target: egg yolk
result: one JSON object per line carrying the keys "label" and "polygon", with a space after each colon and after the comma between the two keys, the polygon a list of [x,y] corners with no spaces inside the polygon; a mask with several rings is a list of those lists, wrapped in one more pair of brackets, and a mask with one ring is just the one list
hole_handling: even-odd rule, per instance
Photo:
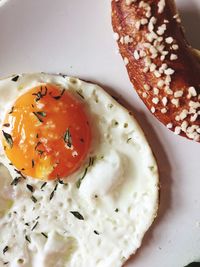
{"label": "egg yolk", "polygon": [[86,157],[90,146],[91,138],[91,131],[87,116],[84,109],[84,104],[70,91],[51,84],[47,84],[33,88],[18,98],[12,108],[6,116],[3,125],[2,136],[2,140],[5,152],[8,158],[18,171],[25,175],[44,180],[52,180],[66,177],[71,174],[79,168]]}

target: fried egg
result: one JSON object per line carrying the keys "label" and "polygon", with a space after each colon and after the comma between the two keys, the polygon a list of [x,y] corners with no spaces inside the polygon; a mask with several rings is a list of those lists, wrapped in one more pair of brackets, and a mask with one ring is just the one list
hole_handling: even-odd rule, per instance
{"label": "fried egg", "polygon": [[20,74],[0,80],[0,122],[1,126],[0,161],[0,266],[25,267],[121,267],[131,255],[140,247],[143,236],[152,223],[157,213],[158,203],[158,170],[156,162],[143,132],[131,113],[123,107],[99,86],[71,77],[41,73],[34,74]]}

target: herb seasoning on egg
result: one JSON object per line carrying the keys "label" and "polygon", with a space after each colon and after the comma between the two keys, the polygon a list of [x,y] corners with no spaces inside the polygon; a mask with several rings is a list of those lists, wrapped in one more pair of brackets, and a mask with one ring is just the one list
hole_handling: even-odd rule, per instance
{"label": "herb seasoning on egg", "polygon": [[19,75],[16,76],[11,79],[11,80],[15,82],[17,82],[19,78]]}
{"label": "herb seasoning on egg", "polygon": [[65,133],[63,138],[65,143],[66,143],[69,148],[71,148],[72,144],[72,138],[69,128],[68,128]]}
{"label": "herb seasoning on egg", "polygon": [[13,140],[11,135],[2,130],[3,135],[6,141],[10,147],[11,149],[13,146]]}
{"label": "herb seasoning on egg", "polygon": [[56,100],[59,100],[63,95],[65,91],[65,90],[64,88],[59,96],[54,96],[52,97]]}
{"label": "herb seasoning on egg", "polygon": [[3,254],[5,254],[9,249],[8,245],[7,247],[6,245],[3,250]]}
{"label": "herb seasoning on egg", "polygon": [[75,217],[80,220],[84,220],[84,217],[77,211],[71,211],[69,212],[75,216],[73,217]]}

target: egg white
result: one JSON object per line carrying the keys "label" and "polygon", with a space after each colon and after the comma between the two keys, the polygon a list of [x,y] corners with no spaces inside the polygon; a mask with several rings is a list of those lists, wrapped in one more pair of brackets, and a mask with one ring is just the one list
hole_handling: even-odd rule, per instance
{"label": "egg white", "polygon": [[[157,165],[151,150],[141,129],[132,115],[109,95],[99,86],[67,76],[38,73],[36,74],[23,74],[13,81],[13,77],[0,80],[0,124],[2,124],[5,115],[19,96],[31,88],[44,83],[52,83],[75,93],[80,100],[84,102],[90,118],[93,136],[91,149],[87,159],[79,170],[65,180],[63,184],[56,182],[49,182],[42,188],[44,182],[27,177],[26,181],[22,179],[16,186],[9,185],[16,176],[16,172],[7,159],[1,143],[0,151],[0,266],[7,262],[7,266],[40,267],[121,267],[128,258],[140,247],[143,236],[152,223],[157,213],[158,203],[158,172]],[[27,189],[27,184],[33,186],[34,193]],[[37,202],[30,198],[33,194]],[[94,160],[92,165],[90,159]]]}

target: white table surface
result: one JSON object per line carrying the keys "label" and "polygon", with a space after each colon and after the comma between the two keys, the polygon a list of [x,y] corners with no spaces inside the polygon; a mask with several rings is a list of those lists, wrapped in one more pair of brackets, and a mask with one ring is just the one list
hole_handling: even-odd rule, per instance
{"label": "white table surface", "polygon": [[[176,136],[160,124],[149,112],[133,90],[121,58],[116,52],[116,46],[113,36],[110,18],[110,0],[10,0],[0,8],[0,77],[13,73],[43,71],[53,73],[60,72],[96,82],[101,85],[108,91],[121,96],[123,103],[134,111],[135,115],[145,132],[156,156],[160,168],[161,192],[161,201],[159,215],[153,226],[146,235],[142,246],[134,257],[127,263],[125,267],[181,267],[193,260],[200,260],[200,144]],[[199,34],[200,20],[200,0],[178,0],[178,4],[186,27],[188,38],[195,47],[200,49],[200,38]]]}

